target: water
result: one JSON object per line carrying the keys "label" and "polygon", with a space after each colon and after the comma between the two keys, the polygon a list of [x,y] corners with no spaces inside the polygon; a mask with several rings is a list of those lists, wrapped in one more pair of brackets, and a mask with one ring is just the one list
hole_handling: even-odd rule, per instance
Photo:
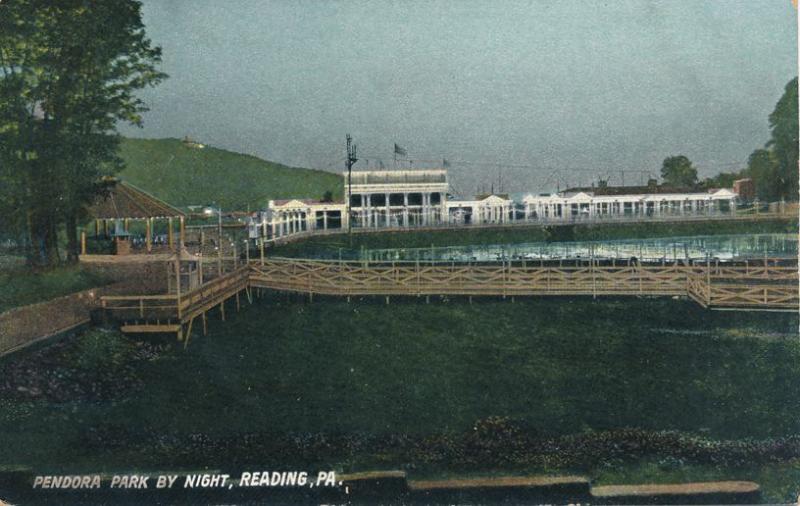
{"label": "water", "polygon": [[447,247],[417,248],[366,249],[359,251],[343,251],[339,253],[342,259],[354,259],[372,261],[437,261],[450,262],[519,260],[604,258],[627,259],[634,257],[642,260],[717,259],[722,261],[748,257],[792,258],[798,256],[798,236],[794,234],[741,234],[737,235],[712,235],[638,239],[564,242],[536,242],[513,244],[488,244]]}

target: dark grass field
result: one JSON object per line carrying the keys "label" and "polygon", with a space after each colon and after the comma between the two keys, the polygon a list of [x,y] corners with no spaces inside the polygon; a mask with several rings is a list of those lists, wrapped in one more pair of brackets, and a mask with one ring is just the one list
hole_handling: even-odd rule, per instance
{"label": "dark grass field", "polygon": [[[795,314],[705,311],[690,302],[665,299],[577,299],[455,300],[393,299],[389,306],[376,299],[347,302],[335,299],[307,303],[294,296],[275,296],[258,299],[224,323],[212,317],[207,338],[195,333],[186,351],[168,339],[161,345],[135,343],[112,332],[95,330],[60,345],[6,359],[0,366],[4,383],[0,393],[0,461],[6,466],[30,466],[39,470],[150,469],[230,465],[246,461],[266,464],[309,459],[347,471],[396,466],[424,474],[559,471],[559,460],[540,465],[500,464],[492,457],[486,462],[432,457],[407,441],[446,441],[474,431],[476,421],[498,416],[543,439],[629,428],[645,432],[670,431],[714,441],[779,440],[800,434],[800,342],[797,337],[798,319]],[[566,465],[609,482],[649,479],[766,476],[777,498],[798,475],[798,463],[784,456],[749,466],[709,465],[656,454],[615,464],[613,460],[569,461]],[[297,444],[309,453],[294,451]]]}
{"label": "dark grass field", "polygon": [[78,266],[62,266],[46,270],[36,271],[29,269],[20,262],[14,265],[0,266],[0,312],[16,307],[43,301],[87,289],[107,284],[111,281],[100,275],[82,269]]}

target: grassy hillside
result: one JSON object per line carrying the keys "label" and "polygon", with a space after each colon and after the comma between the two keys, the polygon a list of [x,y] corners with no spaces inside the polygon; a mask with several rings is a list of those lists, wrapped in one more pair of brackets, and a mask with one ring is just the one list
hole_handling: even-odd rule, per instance
{"label": "grassy hillside", "polygon": [[117,175],[133,184],[176,206],[203,205],[215,201],[225,209],[243,209],[263,206],[268,199],[285,198],[321,198],[326,191],[332,191],[335,198],[340,197],[343,191],[341,177],[335,174],[322,171],[290,167],[260,159],[256,157],[210,147],[202,149],[189,147],[177,139],[124,139],[121,148],[121,155],[128,166]]}

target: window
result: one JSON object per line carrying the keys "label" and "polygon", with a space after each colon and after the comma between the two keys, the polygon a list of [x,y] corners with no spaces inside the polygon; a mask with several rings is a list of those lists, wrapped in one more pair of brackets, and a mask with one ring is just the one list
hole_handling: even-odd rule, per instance
{"label": "window", "polygon": [[430,196],[430,201],[432,205],[437,205],[441,203],[441,193],[432,193]]}
{"label": "window", "polygon": [[354,194],[356,195],[351,195],[350,200],[350,207],[361,207],[362,205],[362,195],[358,194]]}
{"label": "window", "polygon": [[372,194],[370,197],[371,206],[374,207],[384,207],[386,204],[386,195],[384,194]]}
{"label": "window", "polygon": [[422,205],[422,194],[420,193],[409,193],[408,196],[408,205],[410,205],[417,206]]}
{"label": "window", "polygon": [[390,205],[393,206],[403,206],[404,204],[404,194],[400,193],[394,193],[390,194]]}

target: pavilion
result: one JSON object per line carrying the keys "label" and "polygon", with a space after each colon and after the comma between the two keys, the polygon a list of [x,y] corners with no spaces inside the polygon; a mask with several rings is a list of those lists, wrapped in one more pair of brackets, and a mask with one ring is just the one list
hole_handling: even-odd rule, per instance
{"label": "pavilion", "polygon": [[[114,239],[116,254],[120,255],[129,253],[136,249],[130,231],[131,222],[143,222],[145,226],[144,239],[142,245],[147,253],[153,252],[155,223],[166,223],[167,229],[165,244],[160,249],[168,248],[171,252],[176,251],[174,220],[178,220],[179,244],[183,246],[185,235],[185,213],[148,193],[125,181],[114,177],[105,177],[100,181],[103,188],[93,204],[88,210],[88,214],[94,221],[94,238]],[[81,233],[81,253],[86,255],[86,232]]]}

